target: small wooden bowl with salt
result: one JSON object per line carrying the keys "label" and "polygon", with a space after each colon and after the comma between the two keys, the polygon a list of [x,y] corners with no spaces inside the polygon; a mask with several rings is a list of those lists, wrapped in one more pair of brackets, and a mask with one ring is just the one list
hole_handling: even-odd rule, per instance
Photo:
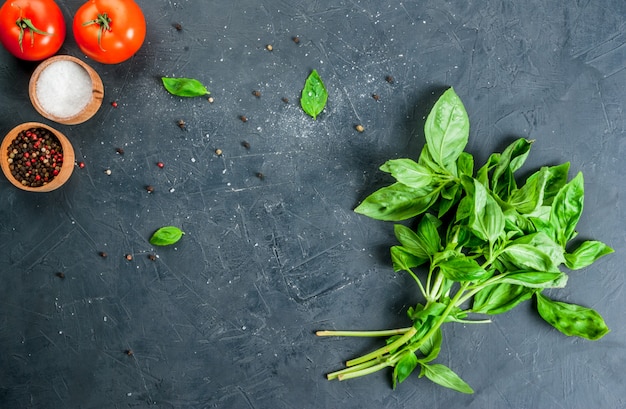
{"label": "small wooden bowl with salt", "polygon": [[80,59],[67,55],[58,55],[45,60],[36,68],[31,77],[29,85],[29,95],[34,108],[44,117],[61,124],[70,125],[80,124],[88,120],[97,112],[101,105],[104,97],[104,88],[101,78],[94,69]]}

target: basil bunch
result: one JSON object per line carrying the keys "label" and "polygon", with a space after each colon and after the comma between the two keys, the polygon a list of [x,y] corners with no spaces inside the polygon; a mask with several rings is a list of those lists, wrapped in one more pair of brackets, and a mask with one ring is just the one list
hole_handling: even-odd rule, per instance
{"label": "basil bunch", "polygon": [[[565,287],[569,276],[559,268],[563,265],[571,270],[581,269],[614,250],[598,241],[571,242],[576,236],[575,229],[583,210],[584,192],[582,172],[568,182],[569,163],[541,168],[519,185],[514,174],[525,162],[533,142],[525,139],[516,140],[502,152],[490,154],[486,164],[475,170],[473,155],[464,151],[469,135],[469,119],[460,99],[451,87],[437,101],[427,119],[424,130],[426,142],[417,162],[410,159],[389,160],[380,169],[393,175],[396,182],[371,194],[356,208],[356,212],[378,220],[399,221],[419,216],[415,230],[399,223],[394,227],[399,244],[390,248],[394,271],[406,271],[415,281],[425,301],[407,310],[413,326],[389,331],[318,331],[319,336],[388,336],[386,346],[346,363],[347,368],[327,375],[328,379],[344,380],[369,374],[387,367],[393,367],[393,387],[404,380],[419,366],[419,377],[425,376],[437,384],[465,393],[472,393],[472,388],[447,366],[431,363],[438,356],[442,341],[441,325],[446,322],[481,323],[491,320],[468,320],[470,314],[494,315],[503,313],[535,296],[539,316],[566,335],[596,340],[610,332],[601,316],[593,309],[551,300],[542,290]],[[413,269],[425,265],[426,275],[421,280]]]}

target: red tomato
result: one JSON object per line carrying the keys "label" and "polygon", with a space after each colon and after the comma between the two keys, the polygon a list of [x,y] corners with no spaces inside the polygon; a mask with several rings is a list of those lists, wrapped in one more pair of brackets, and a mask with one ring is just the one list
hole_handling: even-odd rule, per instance
{"label": "red tomato", "polygon": [[63,15],[57,4],[52,0],[7,0],[0,9],[0,41],[9,52],[18,58],[31,61],[38,61],[54,55],[60,48],[64,41],[66,33],[66,28]]}
{"label": "red tomato", "polygon": [[79,8],[74,17],[73,24],[73,31],[75,39],[80,49],[89,57],[98,62],[108,64],[115,64],[125,61],[135,54],[141,47],[145,38],[146,30],[146,24],[144,16],[139,6],[132,0],[89,0]]}

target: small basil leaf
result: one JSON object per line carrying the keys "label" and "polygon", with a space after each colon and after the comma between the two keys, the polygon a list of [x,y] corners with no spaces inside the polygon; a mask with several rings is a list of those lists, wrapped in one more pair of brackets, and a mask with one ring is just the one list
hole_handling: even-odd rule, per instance
{"label": "small basil leaf", "polygon": [[392,263],[394,271],[406,271],[410,269],[422,265],[429,260],[426,258],[422,258],[418,257],[413,254],[403,246],[392,246],[390,250]]}
{"label": "small basil leaf", "polygon": [[508,200],[508,203],[516,209],[519,213],[526,214],[532,213],[544,203],[544,190],[548,177],[549,169],[544,167],[527,179],[526,183],[519,189],[514,190]]}
{"label": "small basil leaf", "polygon": [[469,118],[461,100],[457,95],[453,88],[449,88],[438,100],[435,104],[427,118],[424,128],[425,137],[430,155],[435,162],[442,167],[449,170],[455,168],[457,159],[463,151],[468,141],[469,133]]}
{"label": "small basil leaf", "polygon": [[485,186],[490,186],[489,177],[489,172],[498,165],[501,155],[500,153],[492,153],[489,157],[486,163],[477,171],[476,178],[479,182]]}
{"label": "small basil leaf", "polygon": [[506,283],[499,283],[484,288],[477,293],[474,297],[472,307],[472,312],[484,314],[495,315],[503,313],[508,311],[515,307],[522,302],[530,299],[537,290],[522,286]]}
{"label": "small basil leaf", "polygon": [[316,70],[313,70],[305,81],[305,84],[301,94],[301,100],[300,100],[302,109],[315,120],[318,115],[323,111],[327,102],[328,96],[327,90],[321,78]]}
{"label": "small basil leaf", "polygon": [[550,258],[555,266],[565,263],[564,250],[547,235],[543,232],[537,232],[528,234],[513,241],[512,244],[524,244],[532,246]]}
{"label": "small basil leaf", "polygon": [[432,183],[434,174],[431,170],[424,166],[417,163],[410,159],[396,159],[387,161],[380,169],[391,174],[397,181],[410,187],[417,189],[427,187]]}
{"label": "small basil leaf", "polygon": [[396,364],[394,368],[393,375],[393,389],[395,389],[398,383],[403,382],[414,370],[417,366],[418,360],[414,353],[409,351],[403,353],[400,359]]}
{"label": "small basil leaf", "polygon": [[504,231],[505,223],[504,215],[502,209],[486,188],[477,179],[462,178],[463,184],[467,193],[473,200],[473,209],[470,215],[469,226],[477,237],[490,242],[495,242]]}
{"label": "small basil leaf", "polygon": [[568,241],[575,236],[575,228],[581,216],[583,210],[584,194],[584,181],[582,173],[579,172],[577,176],[560,189],[553,202],[550,217],[550,223],[553,227],[556,235],[555,241],[565,248]]}
{"label": "small basil leaf", "polygon": [[182,230],[174,226],[166,226],[160,228],[154,233],[150,239],[150,244],[157,246],[165,246],[174,244],[180,240],[184,233]]}
{"label": "small basil leaf", "polygon": [[470,394],[474,393],[473,389],[454,372],[449,368],[441,364],[434,364],[430,365],[422,364],[422,370],[420,376],[424,375],[429,379],[435,383],[462,393]]}
{"label": "small basil leaf", "polygon": [[564,273],[560,272],[534,272],[523,272],[507,273],[503,278],[501,282],[519,285],[531,288],[563,288],[567,283],[568,276]]}
{"label": "small basil leaf", "polygon": [[378,220],[395,221],[405,220],[425,212],[434,204],[439,195],[439,190],[423,189],[414,189],[400,183],[396,183],[382,188],[368,196],[364,201],[355,208],[355,212]]}
{"label": "small basil leaf", "polygon": [[519,269],[530,271],[535,271],[558,272],[558,267],[548,255],[532,244],[526,244],[520,243],[518,244],[511,244],[505,248],[500,257],[505,263],[509,263],[515,265]]}
{"label": "small basil leaf", "polygon": [[438,265],[444,276],[449,279],[455,281],[475,281],[485,279],[491,274],[480,266],[477,261],[466,256],[461,256],[445,261]]}
{"label": "small basil leaf", "polygon": [[505,149],[500,156],[500,159],[494,170],[492,180],[492,185],[496,191],[496,186],[504,184],[508,184],[508,182],[502,183],[501,178],[507,174],[507,170],[510,171],[510,176],[523,165],[529,153],[533,141],[522,138],[515,141],[506,148]]}
{"label": "small basil leaf", "polygon": [[610,331],[603,319],[597,312],[591,309],[574,304],[570,304],[551,300],[540,293],[537,293],[537,306],[540,316],[547,322],[564,334],[570,336],[576,336],[591,340],[596,340],[601,338]]}
{"label": "small basil leaf", "polygon": [[552,167],[548,167],[548,177],[544,189],[544,205],[551,205],[555,196],[557,195],[560,190],[567,182],[568,177],[568,173],[570,165],[568,161],[566,163]]}
{"label": "small basil leaf", "polygon": [[614,252],[614,250],[603,243],[598,241],[585,241],[575,250],[571,253],[565,254],[565,263],[568,268],[574,270],[578,270],[589,266],[599,258],[603,256]]}
{"label": "small basil leaf", "polygon": [[424,342],[420,348],[420,350],[424,357],[420,359],[420,362],[427,363],[437,358],[440,352],[442,343],[442,333],[441,328],[438,328],[432,336],[428,340]]}
{"label": "small basil leaf", "polygon": [[211,94],[202,83],[195,79],[187,78],[174,78],[162,77],[162,81],[164,86],[168,92],[174,95],[182,97],[196,97]]}
{"label": "small basil leaf", "polygon": [[466,152],[462,152],[458,158],[457,163],[458,174],[461,176],[465,176],[472,177],[474,168],[474,159],[471,154]]}

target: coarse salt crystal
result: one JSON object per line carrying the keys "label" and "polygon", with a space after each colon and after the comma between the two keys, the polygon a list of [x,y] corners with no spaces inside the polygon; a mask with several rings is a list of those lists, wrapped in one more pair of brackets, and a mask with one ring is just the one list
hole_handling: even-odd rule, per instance
{"label": "coarse salt crystal", "polygon": [[52,63],[41,72],[36,84],[36,90],[37,98],[42,108],[48,113],[61,118],[67,118],[75,115],[85,108],[92,98],[92,82],[88,73],[84,68],[72,61],[57,61]]}

